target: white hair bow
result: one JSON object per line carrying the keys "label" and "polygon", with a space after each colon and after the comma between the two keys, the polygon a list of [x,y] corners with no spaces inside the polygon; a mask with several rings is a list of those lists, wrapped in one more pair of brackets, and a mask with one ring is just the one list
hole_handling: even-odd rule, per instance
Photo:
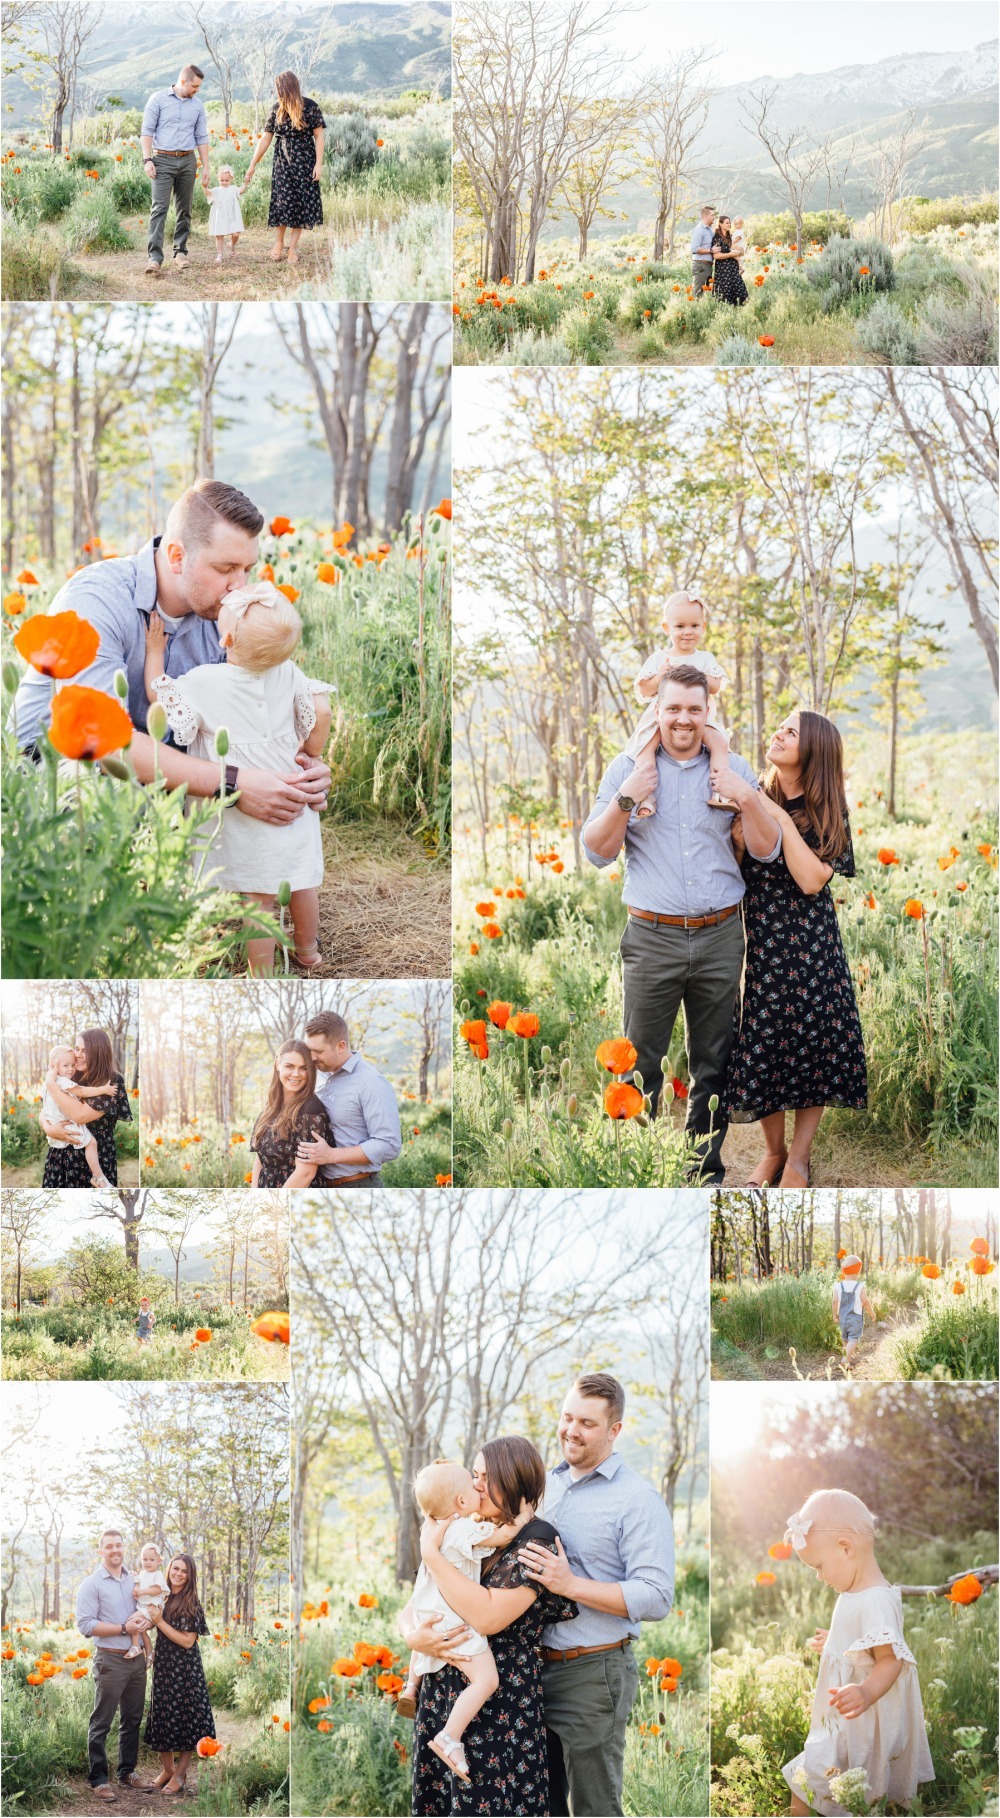
{"label": "white hair bow", "polygon": [[801,1551],[807,1543],[808,1530],[813,1526],[812,1518],[803,1518],[798,1513],[787,1518],[784,1539],[785,1543],[790,1543],[796,1551]]}
{"label": "white hair bow", "polygon": [[229,608],[237,620],[241,619],[252,604],[258,603],[268,608],[273,608],[279,595],[276,588],[269,581],[263,580],[245,587],[231,590],[224,598],[222,603]]}

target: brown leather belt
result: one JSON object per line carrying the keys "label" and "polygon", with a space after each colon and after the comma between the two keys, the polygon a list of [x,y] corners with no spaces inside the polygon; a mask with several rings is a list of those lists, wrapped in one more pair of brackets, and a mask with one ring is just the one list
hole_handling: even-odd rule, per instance
{"label": "brown leather belt", "polygon": [[620,1641],[589,1647],[583,1647],[565,1650],[556,1650],[544,1647],[541,1650],[543,1658],[546,1662],[553,1663],[570,1661],[583,1656],[594,1655],[609,1651],[625,1650],[631,1647],[631,1640],[626,1638]]}
{"label": "brown leather belt", "polygon": [[186,150],[161,148],[155,148],[151,154],[151,158],[162,156],[184,156],[195,155],[194,147]]}
{"label": "brown leather belt", "polygon": [[736,904],[720,911],[697,917],[686,917],[665,915],[639,910],[626,905],[628,914],[633,918],[659,925],[689,929],[698,929],[721,924],[739,912],[740,905]]}
{"label": "brown leather belt", "polygon": [[371,1180],[375,1170],[334,1178],[322,1184],[331,1188],[362,1183]]}

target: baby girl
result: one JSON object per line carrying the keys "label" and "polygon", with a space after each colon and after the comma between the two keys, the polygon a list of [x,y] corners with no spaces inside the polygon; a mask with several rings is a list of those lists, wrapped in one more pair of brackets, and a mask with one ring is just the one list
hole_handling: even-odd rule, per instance
{"label": "baby girl", "polygon": [[[99,1161],[96,1139],[83,1124],[65,1117],[47,1087],[44,1092],[38,1122],[52,1149],[82,1148],[91,1174],[92,1185],[104,1188],[110,1184],[104,1175]],[[76,1082],[72,1075],[75,1058],[72,1048],[57,1046],[50,1052],[49,1065],[57,1070],[56,1084],[63,1090],[79,1098],[92,1098],[113,1093],[116,1088],[109,1083],[98,1087],[87,1087]],[[71,1133],[69,1137],[57,1137],[50,1134],[50,1128],[56,1126]]]}
{"label": "baby girl", "polygon": [[[482,1559],[514,1538],[520,1524],[497,1524],[479,1517],[480,1496],[470,1472],[460,1465],[439,1459],[416,1474],[414,1495],[424,1517],[435,1522],[451,1519],[441,1544],[441,1556],[470,1579],[478,1584]],[[429,1742],[429,1747],[466,1785],[471,1781],[461,1740],[466,1728],[497,1688],[499,1681],[494,1658],[486,1639],[473,1629],[457,1647],[469,1685],[456,1698],[443,1729]],[[405,1616],[421,1623],[430,1617],[445,1617],[438,1632],[443,1636],[453,1628],[466,1626],[444,1599],[426,1565],[421,1563]],[[415,1650],[410,1656],[406,1684],[397,1704],[398,1714],[413,1717],[422,1675],[440,1670],[445,1662]]]}
{"label": "baby girl", "polygon": [[836,1814],[863,1809],[854,1796],[862,1791],[866,1804],[910,1805],[919,1784],[936,1778],[927,1738],[915,1658],[904,1642],[901,1592],[886,1581],[875,1560],[876,1522],[866,1505],[849,1490],[823,1490],[812,1493],[797,1513],[788,1518],[785,1540],[820,1580],[838,1593],[829,1630],[817,1630],[807,1645],[821,1656],[810,1727],[803,1751],[781,1769],[792,1793],[791,1814]]}
{"label": "baby girl", "polygon": [[[653,755],[660,743],[655,698],[659,682],[666,669],[682,665],[694,666],[703,673],[707,682],[709,714],[702,738],[709,753],[714,793],[709,798],[711,806],[731,810],[732,806],[714,792],[714,777],[729,763],[729,739],[719,722],[716,699],[727,677],[719,662],[700,646],[706,627],[705,609],[698,598],[684,591],[671,594],[665,604],[662,627],[668,634],[667,645],[654,651],[643,664],[636,678],[635,691],[638,699],[647,705],[625,748],[625,753],[637,761],[648,749]],[[636,818],[645,818],[655,813],[655,797],[647,797],[639,805]]]}
{"label": "baby girl", "polygon": [[861,1280],[862,1258],[852,1254],[844,1257],[842,1263],[842,1279],[833,1285],[832,1308],[839,1325],[845,1348],[845,1359],[848,1370],[853,1368],[853,1360],[857,1345],[862,1335],[865,1311],[873,1322],[876,1315],[866,1292],[865,1283]]}
{"label": "baby girl", "polygon": [[232,168],[226,164],[219,166],[219,185],[207,191],[210,200],[209,233],[214,236],[217,250],[215,263],[221,265],[223,261],[225,240],[228,234],[230,241],[230,248],[234,253],[244,225],[239,198],[243,191],[235,188]]}
{"label": "baby girl", "polygon": [[732,253],[736,255],[738,268],[742,275],[746,250],[743,217],[735,217],[732,224],[731,249]]}
{"label": "baby girl", "polygon": [[[144,1615],[149,1616],[154,1612],[160,1614],[169,1592],[163,1569],[162,1555],[155,1543],[147,1543],[140,1551],[140,1570],[134,1582],[133,1592],[138,1609]],[[127,1659],[135,1658],[145,1650],[148,1661],[153,1653],[148,1631],[144,1631],[123,1656]]]}

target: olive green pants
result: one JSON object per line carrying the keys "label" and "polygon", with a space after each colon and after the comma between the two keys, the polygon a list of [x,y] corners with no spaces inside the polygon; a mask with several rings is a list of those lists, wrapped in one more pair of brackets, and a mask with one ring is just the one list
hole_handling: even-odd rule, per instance
{"label": "olive green pants", "polygon": [[175,210],[173,256],[186,253],[191,222],[191,207],[198,166],[197,154],[193,151],[181,157],[155,152],[153,157],[156,173],[152,181],[152,197],[147,246],[148,256],[159,264],[163,263],[163,243],[166,218],[172,199]]}
{"label": "olive green pants", "polygon": [[638,1672],[632,1646],[543,1665],[543,1688],[548,1747],[550,1790],[549,1810],[554,1818],[621,1818],[626,1723],[638,1690]]}
{"label": "olive green pants", "polygon": [[92,1787],[107,1784],[109,1777],[106,1742],[117,1711],[119,1717],[118,1750],[118,1780],[135,1771],[138,1759],[141,1722],[145,1700],[147,1668],[144,1653],[131,1660],[126,1660],[123,1653],[97,1647],[94,1656],[94,1702],[88,1729],[89,1780]]}

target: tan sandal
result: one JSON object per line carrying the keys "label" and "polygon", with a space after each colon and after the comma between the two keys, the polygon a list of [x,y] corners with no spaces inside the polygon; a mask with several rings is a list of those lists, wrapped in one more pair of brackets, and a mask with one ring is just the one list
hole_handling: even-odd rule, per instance
{"label": "tan sandal", "polygon": [[471,1777],[468,1771],[468,1765],[461,1742],[449,1736],[447,1731],[443,1730],[430,1740],[428,1746],[450,1769],[453,1774],[464,1784],[471,1785]]}
{"label": "tan sandal", "polygon": [[807,1170],[804,1177],[792,1163],[786,1162],[781,1181],[782,1188],[803,1190],[809,1187],[811,1183],[811,1169],[807,1164]]}
{"label": "tan sandal", "polygon": [[417,1696],[405,1690],[400,1695],[396,1703],[396,1713],[399,1717],[410,1720],[415,1719],[417,1704]]}
{"label": "tan sandal", "polygon": [[764,1187],[773,1186],[787,1165],[787,1151],[781,1153],[767,1152],[761,1162],[744,1184],[748,1186]]}
{"label": "tan sandal", "polygon": [[320,970],[323,965],[323,956],[320,948],[318,944],[301,950],[293,949],[291,955],[291,963],[299,971],[306,974]]}

